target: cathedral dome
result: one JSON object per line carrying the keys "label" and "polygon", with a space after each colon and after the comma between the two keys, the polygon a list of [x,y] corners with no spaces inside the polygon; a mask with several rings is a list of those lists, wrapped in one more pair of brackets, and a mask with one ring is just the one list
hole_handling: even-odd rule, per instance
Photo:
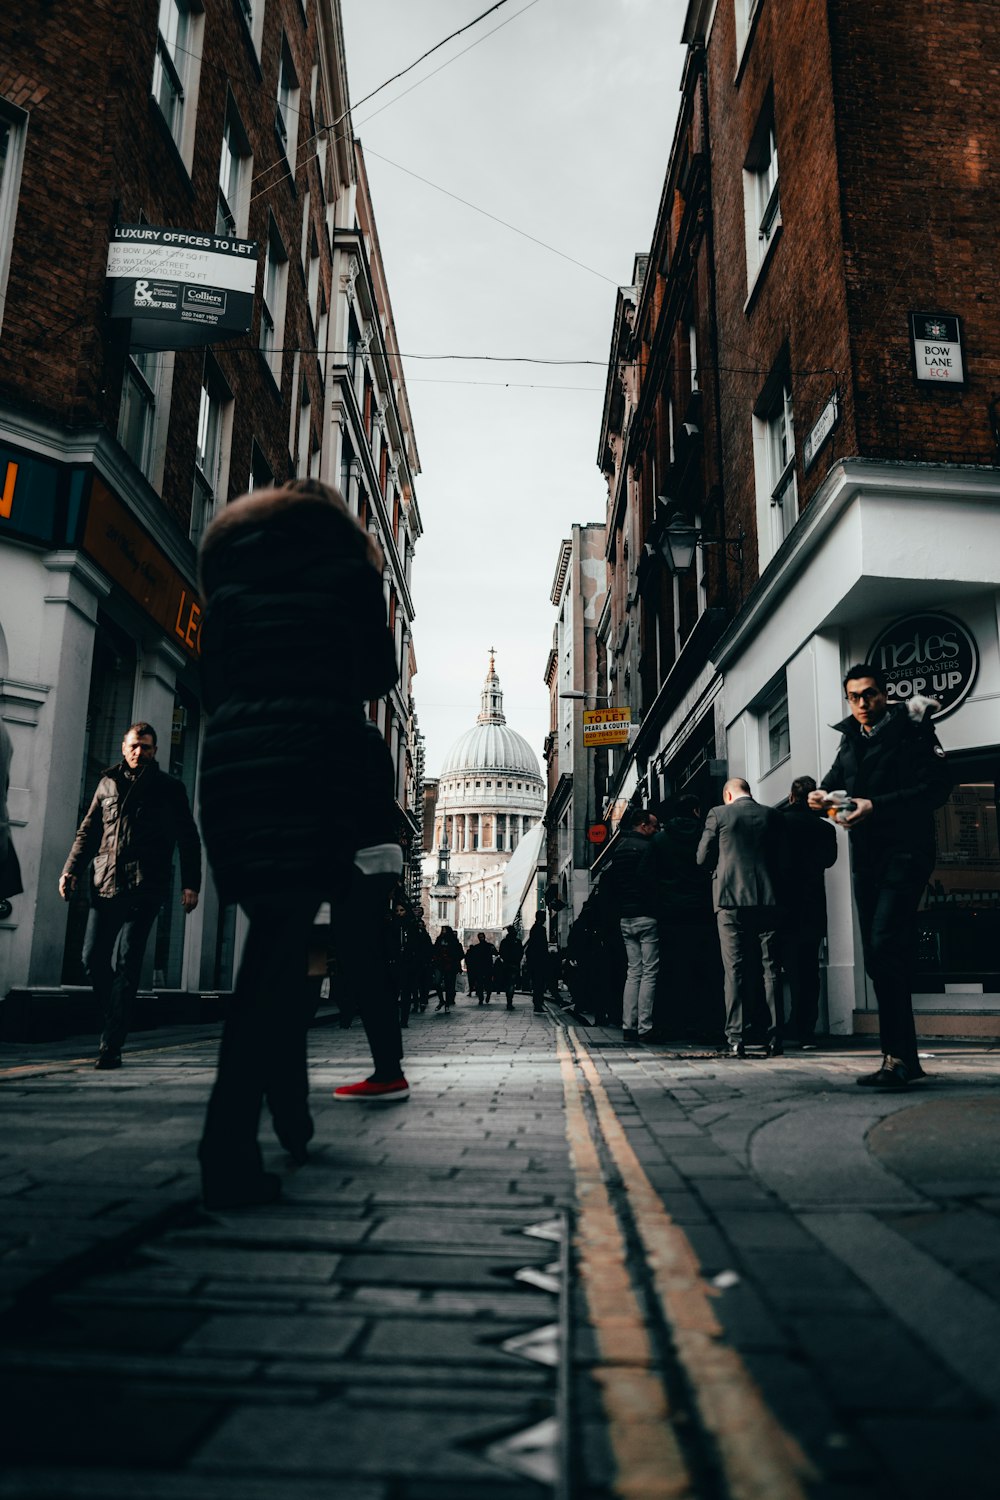
{"label": "cathedral dome", "polygon": [[460,736],[450,748],[439,774],[441,778],[467,772],[496,772],[542,780],[538,758],[526,739],[507,725],[503,710],[503,697],[491,652],[489,669],[481,695],[481,710],[475,725]]}

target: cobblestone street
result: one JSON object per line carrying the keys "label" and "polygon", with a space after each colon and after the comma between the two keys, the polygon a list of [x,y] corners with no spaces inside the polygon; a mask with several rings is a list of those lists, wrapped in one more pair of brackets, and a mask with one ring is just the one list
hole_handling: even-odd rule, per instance
{"label": "cobblestone street", "polygon": [[533,1497],[928,1496],[994,1493],[1000,1344],[1000,1110],[995,1052],[955,1044],[924,1063],[933,1078],[903,1096],[870,1095],[852,1085],[874,1054],[857,1048],[743,1061],[625,1046],[613,1031],[583,1027],[520,996],[515,1011],[460,1002],[455,1015],[416,1015],[408,1032],[409,1103],[378,1108],[332,1103],[332,1087],[361,1077],[367,1059],[361,1032],[323,1024],[310,1033],[317,1137],[308,1164],[298,1169],[267,1139],[267,1165],[284,1174],[285,1201],[257,1212],[207,1213],[199,1206],[195,1151],[216,1045],[206,1031],[136,1033],[120,1073],[94,1073],[87,1041],[4,1049],[2,1109],[4,1500],[135,1495],[190,1500],[523,1500]]}

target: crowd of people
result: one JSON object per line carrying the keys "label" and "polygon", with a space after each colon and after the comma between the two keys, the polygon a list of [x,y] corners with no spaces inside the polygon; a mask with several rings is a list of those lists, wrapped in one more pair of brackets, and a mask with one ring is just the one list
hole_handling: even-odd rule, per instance
{"label": "crowd of people", "polygon": [[[181,782],[158,769],[156,730],[143,720],[125,731],[121,762],[103,772],[67,858],[58,886],[67,901],[84,881],[90,909],[83,955],[102,1017],[98,1070],[119,1069],[147,941],[170,887],[174,848],[180,852],[182,910],[195,911],[201,887],[202,836],[221,900],[240,904],[249,923],[199,1150],[205,1202],[220,1209],[269,1202],[280,1196],[279,1178],[264,1171],[257,1136],[265,1104],[277,1137],[294,1159],[304,1161],[312,1132],[305,1036],[317,997],[306,970],[317,907],[330,902],[334,987],[345,1024],[360,1014],[374,1062],[372,1075],[334,1090],[336,1100],[386,1103],[408,1098],[401,1037],[413,1014],[452,1011],[463,967],[478,1007],[526,989],[537,1013],[567,985],[576,1011],[591,1025],[620,1025],[628,1042],[698,1041],[742,1057],[755,1040],[778,1057],[789,1039],[810,1048],[818,1023],[820,946],[826,929],[824,875],[839,855],[832,815],[848,832],[864,957],[879,1006],[883,1064],[859,1083],[900,1090],[920,1076],[910,989],[918,902],[935,863],[933,813],[948,797],[951,780],[926,699],[890,705],[884,676],[868,663],[850,667],[843,683],[849,710],[835,762],[821,783],[799,775],[780,809],[757,804],[745,779],[731,777],[716,808],[681,796],[664,817],[646,806],[629,806],[598,882],[570,929],[565,952],[550,942],[543,910],[524,939],[515,924],[495,943],[481,930],[466,949],[450,926],[433,939],[403,890],[390,752],[364,708],[396,681],[395,647],[386,620],[377,549],[337,493],[315,480],[298,480],[233,501],[207,530],[201,549],[203,695],[208,716],[200,774],[200,836]],[[11,745],[0,731],[0,899],[22,889],[5,808]]]}

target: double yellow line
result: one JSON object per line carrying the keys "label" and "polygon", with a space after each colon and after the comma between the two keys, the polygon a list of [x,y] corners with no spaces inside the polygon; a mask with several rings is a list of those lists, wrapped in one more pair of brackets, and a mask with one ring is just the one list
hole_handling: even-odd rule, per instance
{"label": "double yellow line", "polygon": [[774,1418],[736,1350],[727,1347],[692,1245],[667,1213],[627,1139],[584,1043],[575,1032],[559,1031],[558,1042],[569,1141],[577,1195],[576,1259],[601,1360],[592,1373],[601,1390],[616,1469],[614,1493],[623,1500],[698,1500],[699,1486],[675,1431],[675,1416],[628,1266],[625,1234],[608,1192],[605,1172],[584,1104],[585,1091],[593,1104],[597,1132],[621,1178],[629,1215],[642,1248],[650,1284],[687,1386],[708,1462],[719,1470],[729,1500],[804,1500],[803,1478],[814,1477],[805,1456]]}

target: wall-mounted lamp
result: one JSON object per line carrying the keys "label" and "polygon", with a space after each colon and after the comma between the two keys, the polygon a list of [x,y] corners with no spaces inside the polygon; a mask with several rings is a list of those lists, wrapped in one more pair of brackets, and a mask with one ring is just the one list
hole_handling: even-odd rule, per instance
{"label": "wall-mounted lamp", "polygon": [[[688,574],[693,566],[697,548],[714,545],[725,546],[727,558],[735,562],[742,577],[743,567],[743,542],[746,534],[741,530],[736,538],[717,537],[707,537],[697,528],[686,520],[682,510],[675,507],[670,514],[667,522],[657,537],[657,545],[668,570],[672,575],[681,576]],[[669,503],[666,497],[659,496],[658,503],[666,509]]]}

